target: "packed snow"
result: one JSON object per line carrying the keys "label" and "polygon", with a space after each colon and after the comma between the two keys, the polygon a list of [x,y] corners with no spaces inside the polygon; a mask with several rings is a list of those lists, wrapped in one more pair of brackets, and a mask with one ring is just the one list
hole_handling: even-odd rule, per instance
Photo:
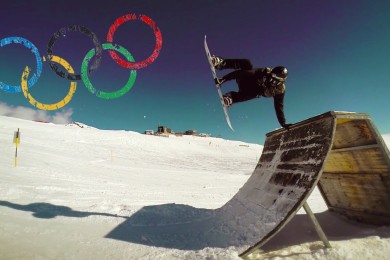
{"label": "packed snow", "polygon": [[[8,117],[0,116],[0,259],[239,259],[239,254],[250,245],[212,246],[188,234],[186,241],[181,240],[184,230],[195,230],[203,223],[194,221],[205,217],[231,199],[249,178],[257,164],[262,151],[261,145],[210,137],[182,136],[151,136],[129,131],[113,131],[96,129],[80,123],[63,125],[30,121]],[[332,249],[325,249],[304,211],[300,210],[292,220],[253,257],[261,259],[387,259],[390,255],[390,227],[368,225],[352,221],[329,211],[316,188],[307,201],[330,241]],[[15,162],[16,146],[13,142],[14,134],[20,128],[20,141]],[[382,136],[389,147],[390,134]],[[155,229],[156,221],[166,224]],[[143,232],[149,236],[143,237]]]}

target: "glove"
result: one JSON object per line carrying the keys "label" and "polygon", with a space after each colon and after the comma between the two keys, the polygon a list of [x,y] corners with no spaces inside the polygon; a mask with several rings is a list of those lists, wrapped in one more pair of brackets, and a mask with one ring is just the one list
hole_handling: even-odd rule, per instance
{"label": "glove", "polygon": [[294,124],[288,124],[284,123],[283,125],[282,123],[282,127],[286,129],[287,130],[291,129],[289,128]]}

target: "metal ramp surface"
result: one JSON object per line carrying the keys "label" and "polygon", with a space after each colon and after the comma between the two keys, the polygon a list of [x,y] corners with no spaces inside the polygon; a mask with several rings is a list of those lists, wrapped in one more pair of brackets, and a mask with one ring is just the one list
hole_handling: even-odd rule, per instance
{"label": "metal ramp surface", "polygon": [[335,131],[335,121],[333,113],[327,113],[295,124],[289,131],[283,130],[274,131],[268,134],[265,142],[263,151],[257,166],[245,185],[240,190],[228,203],[221,208],[221,218],[225,218],[227,223],[239,222],[252,227],[252,233],[245,235],[245,239],[253,245],[243,252],[240,256],[244,257],[265,243],[286,225],[302,206],[319,181],[326,160],[330,152]]}

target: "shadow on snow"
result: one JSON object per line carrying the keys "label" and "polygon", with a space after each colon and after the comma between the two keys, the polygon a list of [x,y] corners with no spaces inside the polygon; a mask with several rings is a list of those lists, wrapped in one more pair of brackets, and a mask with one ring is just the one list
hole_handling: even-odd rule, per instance
{"label": "shadow on snow", "polygon": [[37,218],[49,219],[54,218],[58,216],[72,217],[81,218],[90,216],[95,215],[101,216],[116,217],[120,217],[122,216],[111,214],[105,213],[91,212],[87,212],[75,211],[69,207],[64,206],[60,206],[48,203],[34,203],[23,205],[13,203],[6,201],[0,201],[0,206],[8,207],[14,209],[22,211],[30,212],[34,213],[32,215]]}
{"label": "shadow on snow", "polygon": [[[236,234],[232,231],[224,230],[224,224],[218,223],[217,212],[219,209],[214,210],[206,209],[198,209],[190,206],[177,204],[163,204],[165,205],[145,206],[105,236],[108,238],[130,242],[144,245],[185,250],[199,250],[209,247],[214,247],[225,248],[231,246],[252,246],[244,239],[239,239],[238,234],[242,228],[238,226]],[[341,240],[353,238],[359,238],[376,235],[384,237],[388,237],[390,233],[390,227],[381,227],[364,224],[349,220],[333,212],[327,211],[315,214],[329,240]],[[266,251],[273,250],[277,248],[311,242],[320,241],[320,240],[309,218],[306,214],[300,214],[294,216],[292,220],[277,234],[261,248]]]}
{"label": "shadow on snow", "polygon": [[[104,213],[75,211],[68,207],[55,205],[47,203],[35,203],[24,205],[17,204],[5,201],[0,201],[0,206],[33,213],[33,217],[49,219],[59,216],[82,218],[94,215],[101,216],[126,218],[126,220],[105,236],[107,238],[144,245],[185,250],[199,250],[209,247],[225,248],[231,246],[251,246],[229,229],[224,229],[224,225],[219,222],[218,214],[219,209],[199,209],[191,206],[178,204],[167,204],[144,207],[130,217],[126,217],[113,214]],[[381,227],[364,224],[349,220],[344,217],[329,211],[315,214],[329,240],[341,240],[374,236],[389,237],[390,227]],[[307,215],[296,215],[284,228],[261,248],[265,251],[269,251],[284,247],[310,242],[320,241]],[[241,226],[237,226],[238,231]]]}

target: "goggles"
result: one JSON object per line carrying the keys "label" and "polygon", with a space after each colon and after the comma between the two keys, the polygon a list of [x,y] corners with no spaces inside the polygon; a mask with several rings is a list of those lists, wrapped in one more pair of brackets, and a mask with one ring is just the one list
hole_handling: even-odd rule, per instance
{"label": "goggles", "polygon": [[285,81],[287,77],[285,78],[279,77],[275,74],[271,73],[271,76],[269,81],[271,85],[276,86],[278,86],[285,82]]}

